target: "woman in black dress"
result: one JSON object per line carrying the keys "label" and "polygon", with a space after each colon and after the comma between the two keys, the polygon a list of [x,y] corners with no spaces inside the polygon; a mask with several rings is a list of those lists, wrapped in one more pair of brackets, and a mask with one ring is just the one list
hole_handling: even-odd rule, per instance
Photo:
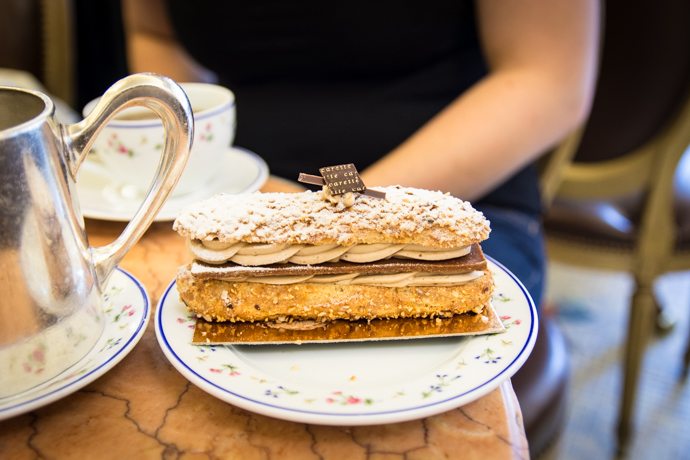
{"label": "woman in black dress", "polygon": [[238,121],[236,144],[256,152],[267,161],[273,174],[295,180],[299,172],[318,173],[318,167],[354,162],[368,187],[393,184],[444,191],[471,202],[491,220],[492,236],[482,245],[485,252],[504,264],[522,280],[539,306],[543,287],[544,259],[537,177],[532,162],[585,119],[593,96],[598,36],[598,2],[594,0],[480,0],[353,0],[346,2],[310,0],[193,1],[189,0],[122,0],[130,72],[151,71],[167,75],[178,81],[210,81],[225,85],[236,93]]}

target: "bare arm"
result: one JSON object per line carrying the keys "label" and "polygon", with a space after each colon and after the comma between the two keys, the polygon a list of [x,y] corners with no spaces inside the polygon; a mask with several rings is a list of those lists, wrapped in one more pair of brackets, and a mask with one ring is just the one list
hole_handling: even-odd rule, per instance
{"label": "bare arm", "polygon": [[169,19],[164,0],[122,0],[122,7],[127,45],[127,56],[129,69],[132,73],[145,72],[153,72],[165,75],[179,82],[214,82],[218,79],[215,74],[202,66],[191,57],[177,41]]}
{"label": "bare arm", "polygon": [[401,145],[361,174],[367,186],[396,184],[445,191],[468,201],[480,198],[556,143],[585,119],[590,107],[595,83],[599,12],[597,0],[482,0],[477,2],[480,36],[489,67],[489,74],[460,96]]}

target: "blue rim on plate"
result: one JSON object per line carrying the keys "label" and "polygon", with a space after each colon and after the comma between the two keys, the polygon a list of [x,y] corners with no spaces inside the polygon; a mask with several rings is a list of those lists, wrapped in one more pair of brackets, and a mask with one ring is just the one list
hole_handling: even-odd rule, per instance
{"label": "blue rim on plate", "polygon": [[[103,295],[103,308],[119,309],[127,314],[113,315],[105,314],[106,325],[100,338],[88,354],[77,363],[44,384],[15,396],[0,399],[0,420],[20,415],[58,400],[82,388],[107,372],[124,358],[136,345],[144,333],[149,320],[150,300],[147,292],[142,283],[129,273],[118,267],[111,277]],[[124,323],[124,328],[120,321],[121,319],[126,320],[132,319],[132,323]]]}
{"label": "blue rim on plate", "polygon": [[[381,410],[375,408],[376,397],[362,398],[352,396],[353,389],[324,394],[311,385],[292,379],[289,373],[282,377],[291,384],[259,391],[252,387],[257,382],[264,382],[281,377],[271,371],[266,372],[252,361],[257,355],[242,356],[244,347],[262,347],[247,345],[242,347],[208,346],[191,345],[193,319],[179,300],[175,299],[175,280],[167,288],[158,305],[155,322],[156,335],[166,357],[186,378],[203,390],[224,401],[260,414],[297,422],[334,425],[364,425],[399,422],[431,416],[466,404],[492,391],[519,369],[532,351],[538,328],[538,320],[535,306],[524,286],[504,266],[487,256],[497,281],[497,294],[494,300],[494,306],[507,328],[507,333],[463,339],[454,339],[456,344],[467,339],[464,348],[439,348],[450,355],[449,361],[429,370],[420,378],[410,377],[408,382],[397,382],[371,386],[371,393],[393,392],[396,385],[416,388],[424,397],[417,402],[410,394],[401,393],[400,401],[408,397],[406,402],[389,404],[381,398]],[[422,344],[440,343],[438,338],[396,342],[409,349]],[[457,360],[463,367],[467,365],[476,366],[470,375],[452,375]],[[302,393],[312,397],[303,400],[309,403],[283,404],[289,397]],[[517,347],[504,361],[493,348],[513,346]],[[422,392],[418,381],[436,379],[436,383],[428,386]],[[466,388],[450,383],[465,376]],[[266,355],[277,354],[278,346],[268,346]],[[373,349],[381,350],[381,342],[368,342]],[[193,350],[200,348],[205,357],[193,356]],[[263,369],[273,369],[278,361],[274,361]],[[520,315],[521,319],[513,319],[510,313]],[[328,348],[322,348],[324,354],[330,353]],[[475,358],[467,364],[465,358]],[[327,410],[316,409],[319,404]],[[237,361],[244,362],[246,370]],[[344,382],[339,382],[336,386],[342,387]],[[234,376],[235,380],[226,378]]]}

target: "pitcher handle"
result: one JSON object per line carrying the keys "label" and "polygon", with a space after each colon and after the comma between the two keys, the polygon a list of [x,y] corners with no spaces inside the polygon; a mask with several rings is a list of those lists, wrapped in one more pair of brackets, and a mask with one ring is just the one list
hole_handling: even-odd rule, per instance
{"label": "pitcher handle", "polygon": [[162,120],[165,133],[165,146],[156,171],[154,179],[144,201],[133,218],[115,241],[103,247],[89,247],[99,287],[103,289],[110,274],[130,248],[135,244],[147,229],[177,183],[188,159],[192,144],[194,124],[191,105],[186,95],[179,85],[169,78],[155,74],[143,73],[128,76],[117,82],[106,91],[91,113],[81,122],[71,125],[63,126],[63,138],[66,145],[67,164],[73,179],[97,135],[107,123],[120,110],[134,106],[142,106],[153,110]]}

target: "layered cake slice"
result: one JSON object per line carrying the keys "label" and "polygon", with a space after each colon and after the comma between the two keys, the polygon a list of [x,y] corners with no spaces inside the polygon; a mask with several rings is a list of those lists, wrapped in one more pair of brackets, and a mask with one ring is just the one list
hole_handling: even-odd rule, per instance
{"label": "layered cake slice", "polygon": [[356,193],[333,196],[327,190],[294,194],[275,193],[240,195],[218,195],[190,206],[180,213],[173,228],[185,238],[193,261],[178,270],[177,287],[181,298],[189,310],[209,321],[268,321],[275,322],[349,320],[384,318],[445,318],[464,313],[481,314],[493,295],[493,279],[479,244],[490,235],[489,222],[468,203],[443,193],[397,186],[382,189],[386,198],[380,199]]}

